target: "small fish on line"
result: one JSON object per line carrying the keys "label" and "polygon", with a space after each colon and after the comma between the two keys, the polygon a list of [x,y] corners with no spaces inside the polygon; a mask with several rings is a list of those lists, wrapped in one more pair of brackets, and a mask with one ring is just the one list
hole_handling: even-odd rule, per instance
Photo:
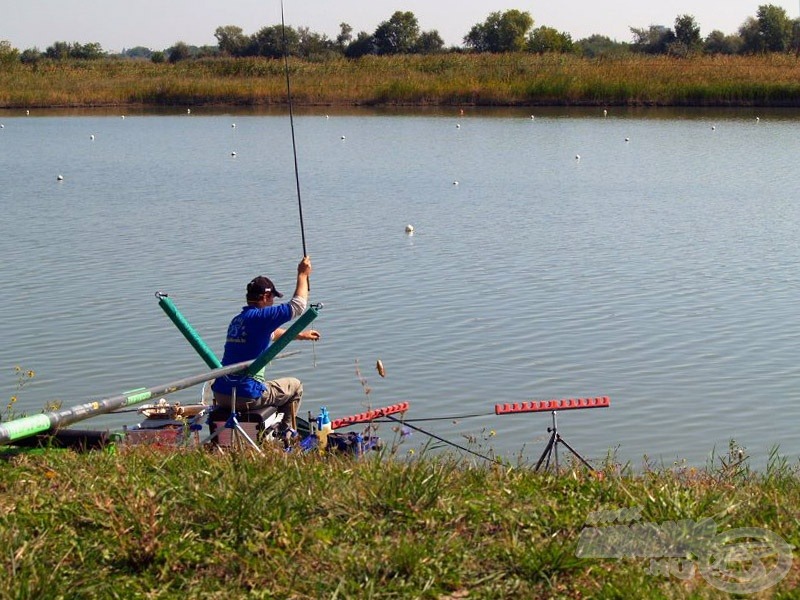
{"label": "small fish on line", "polygon": [[376,369],[378,373],[382,378],[385,377],[385,371],[384,366],[381,360],[379,358],[376,363]]}

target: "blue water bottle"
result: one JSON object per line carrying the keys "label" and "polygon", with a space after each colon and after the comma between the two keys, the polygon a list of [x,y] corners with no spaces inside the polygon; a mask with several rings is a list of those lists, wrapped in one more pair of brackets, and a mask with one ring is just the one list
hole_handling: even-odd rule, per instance
{"label": "blue water bottle", "polygon": [[318,417],[318,430],[317,435],[319,441],[318,446],[321,452],[323,452],[327,449],[328,443],[328,436],[332,431],[331,421],[326,407],[321,407],[319,416]]}

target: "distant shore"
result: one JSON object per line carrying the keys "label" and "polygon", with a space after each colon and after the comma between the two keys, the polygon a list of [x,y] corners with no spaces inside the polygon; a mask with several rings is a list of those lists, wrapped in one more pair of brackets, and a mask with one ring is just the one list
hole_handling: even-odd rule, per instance
{"label": "distant shore", "polygon": [[[524,54],[370,56],[356,60],[338,59],[322,62],[290,61],[290,78],[293,103],[297,106],[668,106],[735,107],[800,107],[800,61],[793,55],[733,56],[706,56],[688,59],[640,55],[617,58],[586,59],[567,55],[536,55]],[[288,104],[284,61],[263,59],[201,59],[161,65],[142,60],[46,61],[32,65],[19,64],[0,72],[0,109],[191,106],[280,106]]]}

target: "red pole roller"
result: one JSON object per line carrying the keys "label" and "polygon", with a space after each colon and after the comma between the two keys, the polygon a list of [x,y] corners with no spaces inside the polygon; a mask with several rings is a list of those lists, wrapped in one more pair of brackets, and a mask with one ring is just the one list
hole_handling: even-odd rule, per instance
{"label": "red pole roller", "polygon": [[379,418],[389,415],[407,411],[409,407],[409,402],[403,402],[391,406],[375,409],[355,415],[341,418],[332,421],[331,426],[333,430],[359,423],[372,421]]}
{"label": "red pole roller", "polygon": [[558,411],[579,409],[600,408],[605,408],[610,406],[610,399],[607,395],[602,397],[584,398],[557,399],[538,401],[530,401],[526,402],[509,404],[509,403],[495,405],[495,411],[496,415],[529,412]]}

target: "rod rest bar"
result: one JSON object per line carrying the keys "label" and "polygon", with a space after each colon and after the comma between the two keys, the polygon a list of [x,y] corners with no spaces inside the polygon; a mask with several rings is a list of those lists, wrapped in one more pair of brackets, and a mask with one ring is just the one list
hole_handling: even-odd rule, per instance
{"label": "rod rest bar", "polygon": [[558,399],[539,401],[533,401],[509,404],[495,404],[495,414],[499,415],[516,413],[531,412],[556,411],[597,408],[605,408],[610,406],[610,398],[606,396],[601,397],[569,399]]}

